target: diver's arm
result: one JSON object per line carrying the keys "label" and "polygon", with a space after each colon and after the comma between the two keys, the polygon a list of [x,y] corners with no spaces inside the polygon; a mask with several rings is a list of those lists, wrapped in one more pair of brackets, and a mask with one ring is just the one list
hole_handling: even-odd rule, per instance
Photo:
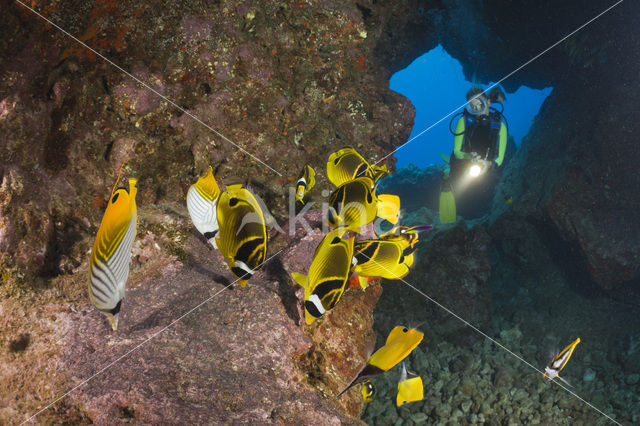
{"label": "diver's arm", "polygon": [[499,150],[498,157],[494,160],[498,167],[500,167],[503,161],[506,150],[507,140],[507,129],[503,121],[501,125],[499,133]]}
{"label": "diver's arm", "polygon": [[454,154],[457,159],[463,159],[468,158],[468,154],[462,152],[462,144],[464,136],[465,128],[465,120],[463,115],[458,121],[456,125],[455,131],[454,142]]}

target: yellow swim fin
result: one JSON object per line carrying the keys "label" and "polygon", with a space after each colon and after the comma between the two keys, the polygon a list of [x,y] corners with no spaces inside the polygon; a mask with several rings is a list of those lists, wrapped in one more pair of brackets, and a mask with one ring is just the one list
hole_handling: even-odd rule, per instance
{"label": "yellow swim fin", "polygon": [[453,192],[450,187],[448,190],[442,190],[440,194],[439,205],[440,222],[444,224],[445,223],[452,223],[456,221],[456,206]]}
{"label": "yellow swim fin", "polygon": [[399,196],[390,194],[381,194],[377,196],[378,201],[377,204],[377,215],[395,225],[399,221],[400,204],[400,200]]}

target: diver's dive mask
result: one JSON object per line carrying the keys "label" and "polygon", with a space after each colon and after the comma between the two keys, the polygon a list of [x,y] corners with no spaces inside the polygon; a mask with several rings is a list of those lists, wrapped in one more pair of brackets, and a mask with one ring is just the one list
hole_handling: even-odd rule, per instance
{"label": "diver's dive mask", "polygon": [[473,115],[481,115],[489,113],[489,101],[484,94],[479,94],[474,97],[468,101],[466,108],[467,112]]}

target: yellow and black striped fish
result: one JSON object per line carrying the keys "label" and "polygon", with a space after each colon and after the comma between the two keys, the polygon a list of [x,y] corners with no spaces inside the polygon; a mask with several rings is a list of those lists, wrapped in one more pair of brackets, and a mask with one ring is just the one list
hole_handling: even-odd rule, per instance
{"label": "yellow and black striped fish", "polygon": [[128,277],[132,245],[136,235],[137,210],[135,200],[137,190],[135,178],[129,178],[129,191],[124,188],[120,188],[112,192],[92,249],[89,267],[89,297],[94,306],[106,315],[114,331],[118,328],[118,316],[125,293],[125,287]]}
{"label": "yellow and black striped fish", "polygon": [[295,199],[304,205],[304,198],[315,185],[315,171],[310,165],[305,165],[296,183],[296,190]]}
{"label": "yellow and black striped fish", "polygon": [[360,177],[369,177],[375,182],[388,174],[387,165],[381,166],[373,165],[372,167],[354,148],[345,148],[332,153],[329,157],[327,164],[327,176],[330,182],[337,187],[345,183]]}
{"label": "yellow and black striped fish", "polygon": [[376,388],[374,384],[371,380],[366,380],[362,385],[361,393],[365,402],[371,402],[373,399],[376,393]]}
{"label": "yellow and black striped fish", "polygon": [[227,192],[221,193],[217,206],[217,218],[219,226],[219,231],[216,241],[217,246],[240,285],[244,287],[253,274],[260,268],[266,257],[267,245],[266,226],[263,211],[252,193],[240,184],[227,186]]}
{"label": "yellow and black striped fish", "polygon": [[378,216],[394,224],[398,222],[400,201],[398,196],[387,194],[375,195],[375,185],[372,179],[367,177],[362,177],[345,183],[338,187],[330,196],[329,201],[328,222],[332,227],[343,226],[351,230],[358,230],[362,226],[369,224]]}
{"label": "yellow and black striped fish", "polygon": [[217,218],[217,203],[221,192],[217,183],[213,175],[213,171],[210,165],[208,172],[198,179],[198,181],[190,187],[187,196],[187,205],[189,214],[196,229],[205,236],[212,245],[216,247],[215,237],[219,230]]}
{"label": "yellow and black striped fish", "polygon": [[347,239],[342,239],[342,235],[346,232],[346,228],[337,228],[326,235],[317,247],[307,276],[297,273],[292,273],[293,279],[305,289],[304,299],[305,303],[305,317],[307,324],[311,324],[336,305],[344,292],[349,273],[353,253],[354,237]]}
{"label": "yellow and black striped fish", "polygon": [[397,226],[379,236],[380,239],[387,241],[394,241],[401,242],[404,248],[410,247],[413,248],[418,241],[419,233],[422,232],[433,229],[433,225],[419,225],[413,227]]}
{"label": "yellow and black striped fish", "polygon": [[400,279],[405,277],[408,273],[414,261],[413,249],[409,247],[404,248],[402,243],[395,241],[373,240],[361,240],[354,243],[353,262],[352,272],[358,274],[360,286],[364,289],[368,286],[368,279],[365,277],[380,277],[388,279]]}
{"label": "yellow and black striped fish", "polygon": [[349,389],[353,386],[365,380],[383,373],[390,369],[407,357],[423,339],[424,333],[416,329],[411,329],[401,326],[396,326],[390,333],[386,341],[385,345],[372,354],[367,360],[366,364],[359,373],[343,391],[338,394],[336,398],[338,398]]}
{"label": "yellow and black striped fish", "polygon": [[398,407],[410,402],[421,401],[423,398],[424,387],[421,377],[408,371],[403,362],[402,370],[398,386],[398,392],[396,400],[397,406]]}

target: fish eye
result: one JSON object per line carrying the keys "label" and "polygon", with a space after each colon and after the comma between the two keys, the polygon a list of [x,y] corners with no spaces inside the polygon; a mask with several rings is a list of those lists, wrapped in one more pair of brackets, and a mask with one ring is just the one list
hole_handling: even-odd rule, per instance
{"label": "fish eye", "polygon": [[405,326],[405,328],[403,328],[403,332],[406,333],[408,332],[408,330]]}
{"label": "fish eye", "polygon": [[238,198],[233,197],[233,198],[230,199],[229,203],[230,207],[234,207],[238,202]]}
{"label": "fish eye", "polygon": [[113,203],[111,204],[115,203],[119,196],[119,193],[116,193],[112,198],[111,202]]}
{"label": "fish eye", "polygon": [[341,241],[342,240],[338,237],[334,237],[334,238],[331,242],[331,244],[339,244]]}

